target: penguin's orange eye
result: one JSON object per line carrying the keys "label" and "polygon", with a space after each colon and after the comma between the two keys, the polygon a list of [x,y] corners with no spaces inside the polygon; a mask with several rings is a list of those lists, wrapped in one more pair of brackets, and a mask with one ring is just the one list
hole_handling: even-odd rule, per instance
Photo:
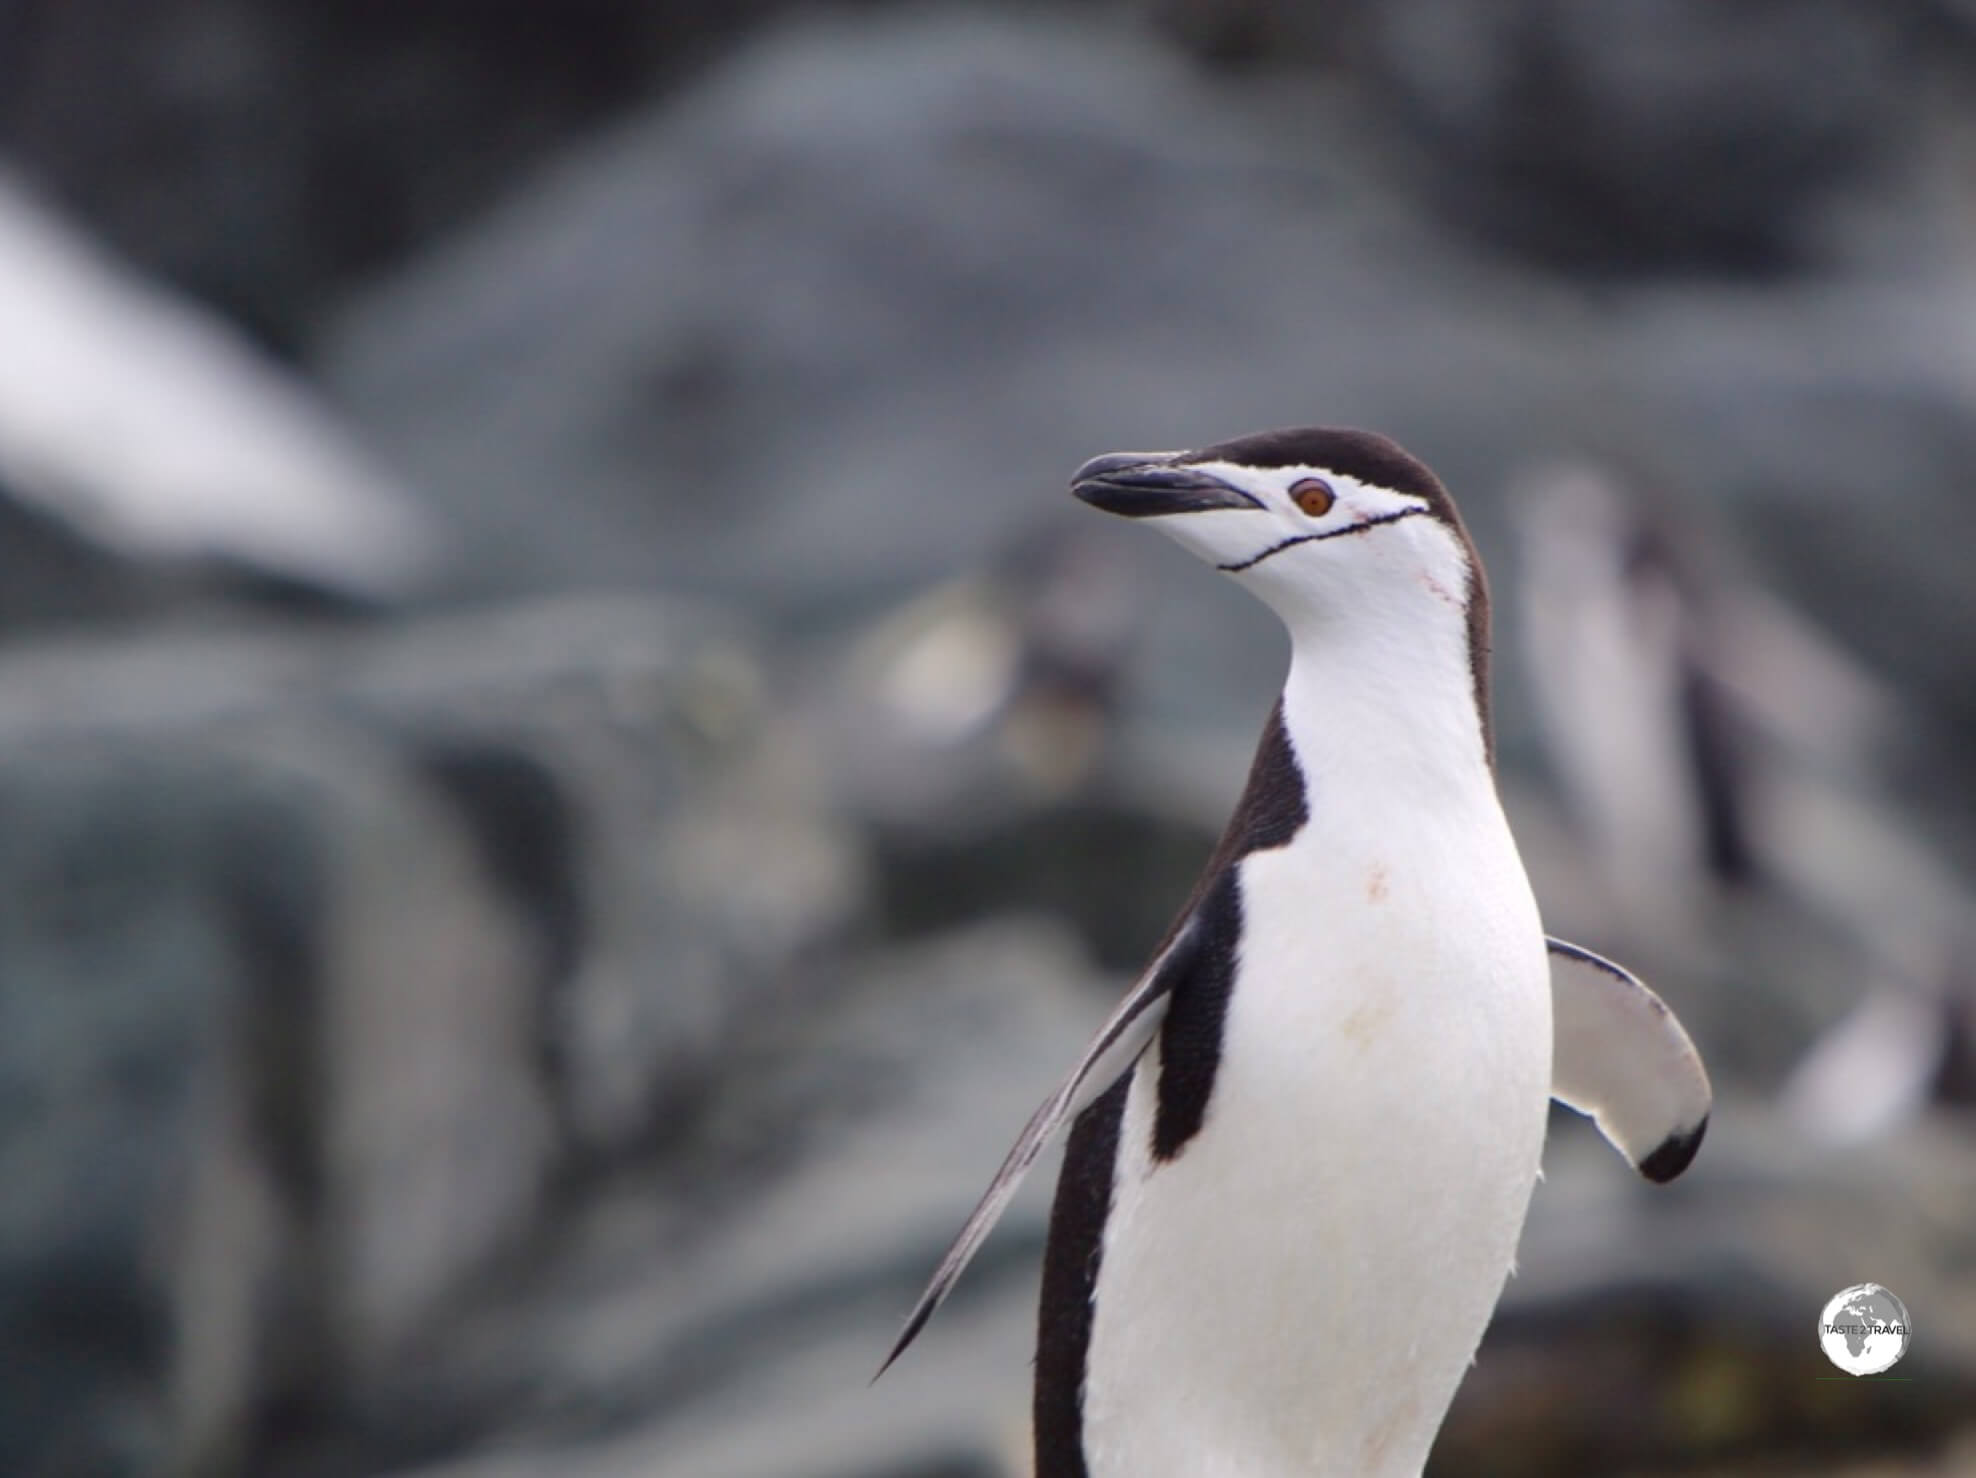
{"label": "penguin's orange eye", "polygon": [[1300,510],[1308,516],[1318,518],[1329,512],[1335,502],[1335,494],[1327,483],[1319,479],[1306,479],[1298,482],[1289,489],[1289,494]]}

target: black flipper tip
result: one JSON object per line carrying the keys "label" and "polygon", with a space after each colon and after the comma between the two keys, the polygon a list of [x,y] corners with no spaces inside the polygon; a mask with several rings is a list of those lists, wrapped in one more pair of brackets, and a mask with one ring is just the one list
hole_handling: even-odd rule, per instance
{"label": "black flipper tip", "polygon": [[1638,1163],[1637,1169],[1643,1176],[1657,1184],[1664,1184],[1679,1176],[1693,1160],[1705,1136],[1709,1120],[1707,1115],[1691,1130],[1681,1131],[1669,1136],[1650,1154]]}
{"label": "black flipper tip", "polygon": [[893,1347],[871,1379],[869,1385],[875,1385],[909,1347],[926,1325],[936,1305],[929,1305],[915,1311]]}

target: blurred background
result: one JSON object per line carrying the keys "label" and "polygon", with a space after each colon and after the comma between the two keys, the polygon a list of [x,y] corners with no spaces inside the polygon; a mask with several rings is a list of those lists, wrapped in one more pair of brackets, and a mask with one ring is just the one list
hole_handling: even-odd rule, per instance
{"label": "blurred background", "polygon": [[[1560,1114],[1515,1279],[1436,1453],[1434,1475],[1976,1474],[1976,977],[1969,900],[1976,823],[1976,8],[1962,0],[1061,0],[1028,4],[0,0],[0,1473],[12,1478],[1001,1478],[1021,1472],[1045,1172],[908,1359],[866,1386],[926,1275],[1033,1104],[1071,1061],[1176,908],[1234,796],[1286,656],[1271,617],[1161,540],[1071,504],[1066,474],[1098,451],[1193,446],[1278,424],[1360,424],[1390,433],[1440,471],[1467,510],[1494,580],[1502,785],[1552,928],[1648,973],[1701,1042],[1720,1104],[1696,1168],[1656,1190]],[[1885,1383],[1839,1377],[1814,1335],[1826,1300],[1870,1280],[1906,1301],[1913,1346]]]}

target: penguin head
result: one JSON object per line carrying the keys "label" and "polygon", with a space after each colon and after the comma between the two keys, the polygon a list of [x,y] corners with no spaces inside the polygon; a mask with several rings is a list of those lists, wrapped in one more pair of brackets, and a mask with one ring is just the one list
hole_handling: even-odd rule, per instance
{"label": "penguin head", "polygon": [[1398,606],[1429,601],[1472,621],[1484,599],[1480,566],[1451,498],[1431,471],[1388,439],[1369,432],[1331,428],[1304,428],[1256,434],[1193,451],[1107,454],[1087,462],[1071,480],[1075,496],[1107,512],[1150,521],[1218,570],[1242,582],[1297,630],[1314,618],[1328,624],[1362,611],[1390,617]]}

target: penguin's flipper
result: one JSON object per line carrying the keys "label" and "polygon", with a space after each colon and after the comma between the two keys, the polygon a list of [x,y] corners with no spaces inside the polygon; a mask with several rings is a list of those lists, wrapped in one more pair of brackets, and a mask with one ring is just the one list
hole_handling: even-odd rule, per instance
{"label": "penguin's flipper", "polygon": [[877,1375],[881,1376],[914,1340],[947,1295],[1013,1197],[1024,1176],[1056,1133],[1105,1092],[1133,1065],[1153,1039],[1165,1017],[1173,984],[1190,970],[1198,953],[1199,921],[1191,916],[1100,1029],[1071,1073],[1034,1113],[936,1270]]}
{"label": "penguin's flipper", "polygon": [[1675,1015],[1656,994],[1625,969],[1580,946],[1546,936],[1552,967],[1554,1022],[1553,1096],[1569,1107],[1594,1119],[1603,1136],[1651,1181],[1667,1182],[1685,1170],[1703,1140],[1712,1101],[1712,1089],[1697,1051]]}

